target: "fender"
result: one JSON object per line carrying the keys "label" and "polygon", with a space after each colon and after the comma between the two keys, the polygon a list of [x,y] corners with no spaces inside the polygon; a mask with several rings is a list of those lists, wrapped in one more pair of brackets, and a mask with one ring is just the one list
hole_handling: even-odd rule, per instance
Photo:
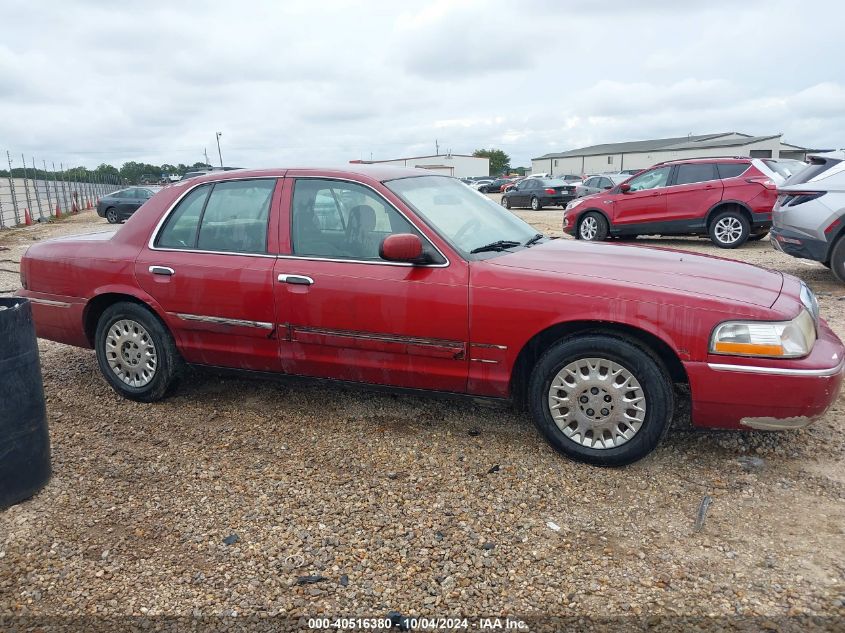
{"label": "fender", "polygon": [[173,321],[162,307],[154,298],[139,287],[129,285],[122,283],[99,286],[93,290],[89,296],[85,298],[86,302],[82,317],[82,321],[83,327],[87,320],[90,307],[92,302],[101,296],[109,294],[118,294],[132,297],[143,303],[153,311],[166,326],[179,344],[179,330],[174,325]]}
{"label": "fender", "polygon": [[710,221],[712,217],[717,211],[719,207],[734,205],[739,206],[747,212],[749,216],[753,218],[753,214],[749,206],[743,201],[731,199],[723,199],[711,206],[708,210],[705,216],[705,226],[709,226]]}

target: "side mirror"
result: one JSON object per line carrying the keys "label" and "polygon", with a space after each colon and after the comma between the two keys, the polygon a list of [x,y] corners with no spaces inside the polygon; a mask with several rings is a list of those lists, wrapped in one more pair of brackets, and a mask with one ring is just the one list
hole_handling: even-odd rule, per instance
{"label": "side mirror", "polygon": [[416,264],[425,263],[423,257],[423,247],[421,239],[417,235],[411,234],[394,234],[386,237],[381,243],[379,249],[379,254],[382,259],[389,261],[404,262]]}
{"label": "side mirror", "polygon": [[631,189],[631,187],[629,183],[624,183],[619,186],[620,193],[628,193]]}

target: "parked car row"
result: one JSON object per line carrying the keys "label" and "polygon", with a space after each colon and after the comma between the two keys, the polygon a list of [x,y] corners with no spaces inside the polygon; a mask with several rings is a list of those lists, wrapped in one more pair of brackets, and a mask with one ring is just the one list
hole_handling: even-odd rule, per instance
{"label": "parked car row", "polygon": [[157,186],[147,186],[143,187],[130,187],[110,193],[100,198],[96,206],[97,215],[105,218],[111,225],[122,222],[129,218],[133,213],[157,192],[162,188]]}

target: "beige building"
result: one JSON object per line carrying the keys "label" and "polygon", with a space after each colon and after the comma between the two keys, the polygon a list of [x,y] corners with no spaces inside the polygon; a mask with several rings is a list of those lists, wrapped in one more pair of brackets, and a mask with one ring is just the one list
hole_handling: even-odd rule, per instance
{"label": "beige building", "polygon": [[453,154],[423,156],[382,160],[351,160],[350,164],[389,164],[429,170],[435,173],[462,178],[477,176],[489,176],[489,158],[482,158],[469,155]]}
{"label": "beige building", "polygon": [[656,163],[670,160],[722,156],[741,156],[761,158],[791,158],[803,160],[810,149],[782,142],[781,135],[755,136],[736,132],[722,133],[647,140],[597,145],[561,152],[548,154],[532,159],[532,173],[550,173],[556,176],[569,174],[580,175],[647,168]]}

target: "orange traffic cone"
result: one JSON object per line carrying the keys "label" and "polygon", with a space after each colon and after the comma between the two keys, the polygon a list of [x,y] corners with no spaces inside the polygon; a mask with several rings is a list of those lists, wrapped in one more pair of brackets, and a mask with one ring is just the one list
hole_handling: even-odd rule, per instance
{"label": "orange traffic cone", "polygon": [[61,218],[62,213],[61,210],[59,203],[57,202],[55,210],[55,214],[56,218]]}
{"label": "orange traffic cone", "polygon": [[32,224],[32,219],[28,208],[25,208],[25,212],[24,217],[26,226],[31,226]]}

